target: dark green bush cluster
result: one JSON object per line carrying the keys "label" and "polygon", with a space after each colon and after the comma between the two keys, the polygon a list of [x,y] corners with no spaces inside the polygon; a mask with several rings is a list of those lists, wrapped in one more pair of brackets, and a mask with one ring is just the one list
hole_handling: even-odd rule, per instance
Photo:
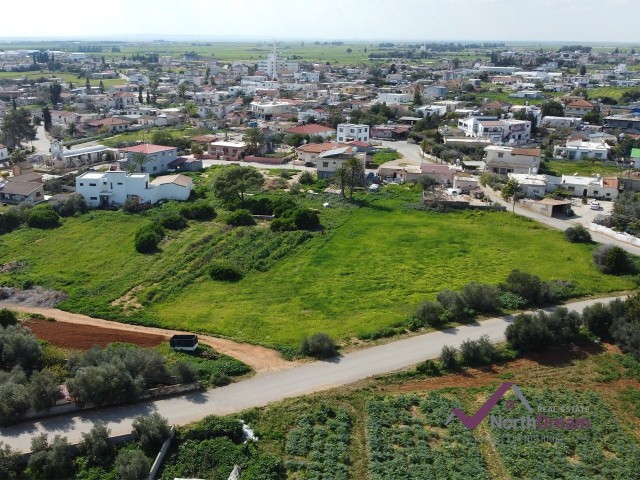
{"label": "dark green bush cluster", "polygon": [[154,349],[133,348],[117,344],[113,344],[104,349],[96,347],[86,351],[81,355],[72,357],[69,361],[70,378],[67,382],[67,387],[75,403],[82,405],[89,404],[98,405],[128,403],[136,400],[144,390],[158,384],[167,383],[171,380],[166,364],[166,359]]}
{"label": "dark green bush cluster", "polygon": [[267,197],[248,197],[242,204],[243,208],[247,209],[254,215],[273,215],[274,202],[271,198]]}
{"label": "dark green bush cluster", "polygon": [[635,267],[626,251],[619,247],[609,244],[603,244],[594,250],[592,255],[595,266],[602,272],[606,274],[618,275],[622,275],[634,272]]}
{"label": "dark green bush cluster", "polygon": [[141,202],[139,197],[133,195],[133,197],[126,199],[123,205],[122,210],[127,213],[139,213],[148,210],[153,207],[149,203],[145,203]]}
{"label": "dark green bush cluster", "polygon": [[289,211],[284,215],[276,218],[271,222],[271,230],[274,231],[311,230],[318,228],[320,224],[320,220],[317,213],[310,209],[305,208],[302,208]]}
{"label": "dark green bush cluster", "polygon": [[209,267],[209,273],[212,279],[222,281],[237,281],[243,278],[243,271],[238,266],[227,260],[212,260]]}
{"label": "dark green bush cluster", "polygon": [[470,366],[477,366],[486,365],[491,363],[499,358],[498,350],[490,341],[488,336],[485,335],[476,340],[467,340],[463,341],[460,347],[460,354],[463,364]]}
{"label": "dark green bush cluster", "polygon": [[337,347],[335,342],[327,333],[316,333],[308,337],[303,338],[300,349],[302,354],[322,359],[332,357],[337,355]]}
{"label": "dark green bush cluster", "polygon": [[182,230],[188,226],[187,220],[184,216],[177,212],[164,212],[156,217],[156,222],[161,225],[161,226],[170,230]]}
{"label": "dark green bush cluster", "polygon": [[53,202],[51,205],[54,210],[62,217],[70,217],[78,213],[85,213],[87,209],[84,199],[80,194],[74,194],[65,200]]}
{"label": "dark green bush cluster", "polygon": [[26,218],[26,222],[29,227],[43,229],[49,229],[58,227],[60,224],[60,215],[48,204],[42,204],[44,205],[39,205],[29,210]]}
{"label": "dark green bush cluster", "polygon": [[577,224],[577,225],[567,228],[564,233],[565,238],[570,242],[575,243],[592,243],[591,233],[581,224]]}
{"label": "dark green bush cluster", "polygon": [[217,214],[214,208],[211,204],[204,200],[197,200],[197,201],[183,205],[180,210],[181,214],[187,219],[204,221],[211,220],[215,218]]}
{"label": "dark green bush cluster", "polygon": [[53,406],[60,396],[60,383],[54,374],[48,370],[43,370],[33,373],[28,380],[22,368],[18,366],[9,371],[0,371],[0,425],[6,425],[20,420],[29,409],[44,410]]}
{"label": "dark green bush cluster", "polygon": [[6,309],[2,309],[0,312],[0,327],[7,327],[11,325],[15,325],[19,322],[16,315],[13,311]]}
{"label": "dark green bush cluster", "polygon": [[248,226],[255,225],[256,223],[252,216],[251,212],[245,209],[240,209],[230,212],[226,219],[226,224],[234,226]]}
{"label": "dark green bush cluster", "polygon": [[298,181],[301,185],[311,185],[314,183],[315,179],[314,175],[309,171],[305,171],[299,176]]}
{"label": "dark green bush cluster", "polygon": [[578,340],[581,321],[580,313],[570,312],[562,306],[551,313],[540,311],[534,314],[521,314],[516,317],[513,323],[507,327],[506,334],[507,341],[519,352],[539,351],[553,344],[564,344]]}
{"label": "dark green bush cluster", "polygon": [[156,251],[159,244],[163,239],[165,234],[164,230],[160,224],[153,222],[142,226],[136,231],[134,239],[136,250],[140,253],[152,253]]}

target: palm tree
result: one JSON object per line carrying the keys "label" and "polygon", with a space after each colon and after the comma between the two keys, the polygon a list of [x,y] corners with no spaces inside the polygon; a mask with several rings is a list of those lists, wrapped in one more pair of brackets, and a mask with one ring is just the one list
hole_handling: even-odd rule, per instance
{"label": "palm tree", "polygon": [[334,184],[340,188],[342,196],[346,199],[346,188],[348,184],[349,176],[349,172],[345,165],[343,165],[335,171]]}
{"label": "palm tree", "polygon": [[265,142],[265,136],[263,132],[258,128],[250,128],[245,135],[245,140],[248,145],[248,149],[252,154],[256,154],[260,152],[260,148]]}
{"label": "palm tree", "polygon": [[148,162],[150,159],[147,155],[141,152],[135,152],[130,158],[131,161],[135,163],[139,167],[140,171],[140,172],[144,172],[144,164]]}

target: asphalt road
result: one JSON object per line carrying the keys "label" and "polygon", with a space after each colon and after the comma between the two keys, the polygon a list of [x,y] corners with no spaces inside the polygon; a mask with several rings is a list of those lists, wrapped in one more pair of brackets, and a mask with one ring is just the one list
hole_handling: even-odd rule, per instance
{"label": "asphalt road", "polygon": [[[258,407],[287,398],[299,396],[344,385],[374,376],[384,374],[409,367],[429,358],[436,358],[444,345],[458,347],[465,339],[476,339],[486,334],[494,342],[504,341],[505,328],[513,321],[511,316],[487,319],[478,323],[412,337],[353,352],[333,360],[316,362],[277,372],[261,374],[244,381],[208,391],[128,406],[86,412],[78,415],[66,415],[50,418],[37,423],[29,422],[14,426],[0,429],[0,440],[21,451],[29,451],[33,436],[42,432],[67,436],[70,442],[78,442],[83,432],[87,432],[96,420],[105,421],[114,435],[130,432],[133,419],[137,416],[156,412],[168,419],[170,424],[186,424],[212,414],[221,415],[236,413],[251,407]],[[577,302],[567,305],[571,310],[581,311],[586,306],[598,302],[610,301],[612,297]]]}

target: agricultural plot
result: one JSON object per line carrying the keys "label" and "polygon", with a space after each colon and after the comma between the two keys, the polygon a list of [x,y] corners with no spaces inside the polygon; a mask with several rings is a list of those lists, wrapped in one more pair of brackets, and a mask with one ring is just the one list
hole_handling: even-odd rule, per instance
{"label": "agricultural plot", "polygon": [[[544,415],[554,418],[589,418],[590,428],[523,430],[521,435],[517,430],[492,429],[494,442],[502,458],[503,463],[513,478],[529,479],[558,478],[573,480],[588,478],[592,479],[637,478],[640,461],[640,447],[636,441],[613,416],[597,394],[592,392],[575,392],[563,390],[545,390],[531,391],[524,389],[524,395],[535,410],[540,406],[575,407],[586,407],[586,411],[569,413],[558,411]],[[501,415],[505,418],[517,418],[538,415],[529,412],[518,402],[512,411],[506,410],[504,401],[491,411],[496,417]]]}
{"label": "agricultural plot", "polygon": [[349,412],[345,408],[334,409],[324,407],[300,417],[296,426],[289,434],[286,449],[289,459],[286,464],[292,479],[327,480],[346,480],[350,478],[348,467],[350,461],[348,452],[352,425]]}
{"label": "agricultural plot", "polygon": [[405,396],[389,397],[369,401],[367,405],[368,425],[368,442],[370,453],[370,480],[394,480],[401,478],[410,480],[437,479],[491,479],[477,442],[471,431],[457,422],[452,423],[445,430],[443,423],[453,407],[458,405],[439,393],[433,393],[425,399],[415,396]]}

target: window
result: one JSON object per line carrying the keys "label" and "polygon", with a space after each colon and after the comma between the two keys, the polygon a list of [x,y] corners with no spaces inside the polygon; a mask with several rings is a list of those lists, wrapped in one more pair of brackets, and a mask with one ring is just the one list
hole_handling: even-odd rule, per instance
{"label": "window", "polygon": [[95,183],[89,183],[89,186],[93,186],[94,187],[98,185]]}
{"label": "window", "polygon": [[595,195],[597,195],[599,192],[600,191],[594,190],[593,193]]}
{"label": "window", "polygon": [[328,168],[329,164],[329,162],[323,162],[323,166],[324,168]]}
{"label": "window", "polygon": [[117,186],[118,185],[122,186],[124,184],[121,182],[117,182]]}
{"label": "window", "polygon": [[498,152],[498,158],[502,158],[504,157],[504,153],[500,152],[499,154]]}
{"label": "window", "polygon": [[90,197],[90,200],[96,200],[99,198],[95,197]]}
{"label": "window", "polygon": [[40,192],[36,192],[36,195],[34,196],[39,197],[41,196],[41,193]]}
{"label": "window", "polygon": [[84,185],[81,181],[79,184],[80,186],[84,186]]}
{"label": "window", "polygon": [[157,167],[155,165],[153,168],[153,171],[157,171]]}
{"label": "window", "polygon": [[113,184],[114,183],[110,182],[110,189],[113,189]]}

